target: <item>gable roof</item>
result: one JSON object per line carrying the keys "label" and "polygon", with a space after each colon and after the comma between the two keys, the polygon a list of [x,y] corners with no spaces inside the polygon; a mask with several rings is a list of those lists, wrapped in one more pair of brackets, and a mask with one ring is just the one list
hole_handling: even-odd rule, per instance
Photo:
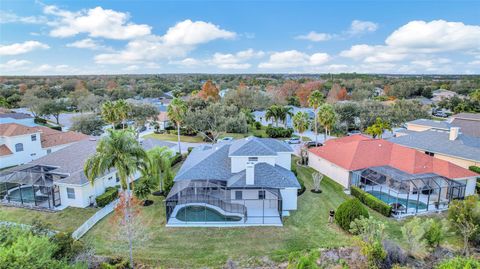
{"label": "gable roof", "polygon": [[38,127],[30,127],[23,125],[15,123],[3,123],[5,124],[0,124],[0,136],[5,136],[9,137],[36,133],[41,132],[36,128]]}
{"label": "gable roof", "polygon": [[238,140],[234,140],[231,144],[229,151],[229,156],[276,156],[278,152],[292,152],[292,148],[280,141],[275,139],[269,138],[259,138],[251,136],[246,138]]}
{"label": "gable roof", "polygon": [[350,171],[379,166],[390,166],[399,170],[412,174],[434,173],[449,178],[462,178],[476,176],[477,174],[461,167],[443,160],[431,157],[416,150],[395,144],[389,141],[380,139],[374,139],[361,135],[353,135],[353,136],[335,139],[327,141],[324,146],[310,149],[310,152],[331,162]]}
{"label": "gable roof", "polygon": [[192,150],[192,151],[176,175],[175,180],[227,180],[231,175],[231,163],[228,157],[229,144],[219,144],[212,147],[205,147],[201,149]]}
{"label": "gable roof", "polygon": [[389,139],[391,142],[412,148],[428,151],[435,153],[439,153],[464,159],[476,161],[480,161],[480,138],[461,134],[454,140],[449,140],[449,133],[445,132],[430,130],[418,132],[411,132],[405,135]]}
{"label": "gable roof", "polygon": [[[254,167],[254,187],[275,188],[300,188],[300,185],[294,174],[290,171],[278,165],[273,166],[269,164],[265,163],[257,163]],[[246,174],[245,170],[242,170],[237,177],[232,177],[228,186],[233,188],[238,187],[242,188],[245,187],[250,187],[253,185],[246,185]]]}
{"label": "gable roof", "polygon": [[13,153],[5,144],[1,144],[0,147],[0,156],[5,156],[13,154]]}
{"label": "gable roof", "polygon": [[9,112],[5,112],[7,113],[0,113],[0,118],[8,118],[17,119],[17,120],[21,119],[34,118],[30,115],[25,113]]}

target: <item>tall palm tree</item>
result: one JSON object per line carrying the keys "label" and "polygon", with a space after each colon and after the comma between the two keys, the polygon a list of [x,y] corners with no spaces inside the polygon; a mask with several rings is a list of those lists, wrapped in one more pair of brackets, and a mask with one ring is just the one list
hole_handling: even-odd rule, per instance
{"label": "tall palm tree", "polygon": [[327,140],[327,133],[330,134],[331,130],[333,127],[337,119],[336,113],[335,112],[333,106],[327,103],[321,105],[318,114],[319,123],[323,126],[325,131],[324,133],[325,141]]}
{"label": "tall palm tree", "polygon": [[272,120],[275,122],[275,126],[278,127],[278,122],[280,114],[280,107],[276,105],[273,105],[268,108],[267,108],[266,112],[265,117],[268,122],[268,120]]}
{"label": "tall palm tree", "polygon": [[300,135],[301,141],[303,141],[303,134],[308,128],[310,124],[310,121],[308,113],[304,112],[297,112],[293,117],[293,126],[296,131],[301,134]]}
{"label": "tall palm tree", "polygon": [[129,116],[130,110],[131,112],[131,108],[130,104],[125,101],[126,100],[120,99],[122,100],[118,100],[115,102],[115,106],[116,112],[120,121],[122,122],[122,129],[125,129],[125,123]]}
{"label": "tall palm tree", "polygon": [[289,106],[278,107],[278,114],[279,120],[283,122],[285,129],[286,127],[286,123],[288,116],[293,117],[293,111],[292,113],[293,108]]}
{"label": "tall palm tree", "polygon": [[158,186],[160,187],[160,191],[164,191],[164,184],[163,179],[166,174],[170,172],[171,166],[171,159],[173,156],[173,152],[167,147],[155,147],[148,151],[147,154],[148,158],[148,162],[145,169],[142,170],[142,177],[151,177],[152,181],[158,182]]}
{"label": "tall palm tree", "polygon": [[318,129],[317,125],[318,117],[318,108],[321,106],[324,101],[324,94],[317,90],[314,90],[316,91],[312,92],[308,99],[309,105],[314,111],[314,121],[315,141],[317,145],[318,143]]}
{"label": "tall palm tree", "polygon": [[169,105],[167,110],[167,114],[170,120],[174,121],[177,127],[178,147],[179,153],[181,154],[180,133],[180,126],[183,122],[185,118],[185,115],[187,111],[187,106],[184,100],[175,97]]}
{"label": "tall palm tree", "polygon": [[101,109],[101,115],[104,121],[107,122],[112,125],[112,128],[115,128],[115,125],[118,123],[119,119],[116,107],[115,108],[115,103],[110,101],[106,101],[108,102],[103,103]]}
{"label": "tall palm tree", "polygon": [[145,152],[135,137],[134,131],[130,129],[124,130],[119,130],[107,129],[108,135],[102,138],[97,144],[96,153],[88,158],[84,166],[84,172],[89,181],[93,185],[96,179],[112,169],[115,169],[120,179],[121,185],[123,190],[127,189],[126,193],[125,220],[126,221],[130,252],[130,263],[133,268],[133,256],[131,224],[131,200],[130,183],[133,182],[133,177],[139,167],[144,167],[147,156]]}

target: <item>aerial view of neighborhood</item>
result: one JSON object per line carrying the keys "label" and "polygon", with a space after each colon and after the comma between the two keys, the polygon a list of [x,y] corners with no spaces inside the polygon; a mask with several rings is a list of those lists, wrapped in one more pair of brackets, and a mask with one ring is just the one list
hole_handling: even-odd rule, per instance
{"label": "aerial view of neighborhood", "polygon": [[0,0],[0,269],[130,269],[179,268],[196,269],[480,269],[480,2],[471,0],[387,0],[296,1],[290,0],[182,0],[67,1],[63,0]]}

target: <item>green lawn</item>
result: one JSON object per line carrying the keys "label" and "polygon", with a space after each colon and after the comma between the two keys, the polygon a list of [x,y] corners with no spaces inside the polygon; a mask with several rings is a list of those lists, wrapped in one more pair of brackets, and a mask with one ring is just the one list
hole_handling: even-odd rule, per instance
{"label": "green lawn", "polygon": [[[178,140],[177,135],[173,134],[149,134],[151,135],[146,135],[145,138],[152,138],[161,140],[177,142]],[[202,137],[197,135],[198,136],[180,136],[181,143],[182,142],[199,143],[203,142],[203,141]]]}
{"label": "green lawn", "polygon": [[72,232],[78,228],[82,224],[98,210],[94,208],[84,208],[86,209],[69,207],[64,210],[54,213],[38,211],[27,209],[11,207],[0,206],[0,221],[6,221],[25,224],[31,224],[33,220],[37,218],[42,221],[52,225],[53,230],[64,231],[68,231]]}

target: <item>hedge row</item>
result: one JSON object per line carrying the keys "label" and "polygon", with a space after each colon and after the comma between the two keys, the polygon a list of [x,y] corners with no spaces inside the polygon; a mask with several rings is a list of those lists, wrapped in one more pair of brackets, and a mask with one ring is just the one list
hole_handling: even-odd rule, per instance
{"label": "hedge row", "polygon": [[171,166],[173,166],[178,163],[182,161],[183,157],[181,154],[177,153],[176,153],[174,157],[172,157],[171,162]]}
{"label": "hedge row", "polygon": [[34,119],[34,123],[39,124],[46,124],[47,122],[47,120],[42,118],[36,117]]}
{"label": "hedge row", "polygon": [[353,186],[351,186],[351,195],[358,198],[360,201],[369,207],[385,216],[389,217],[390,216],[392,211],[392,207],[374,196],[364,191],[357,187]]}
{"label": "hedge row", "polygon": [[476,173],[480,174],[480,167],[478,166],[469,166],[469,170],[470,170]]}
{"label": "hedge row", "polygon": [[291,137],[294,131],[292,130],[294,129],[288,128],[288,129],[280,127],[276,127],[268,126],[266,129],[266,134],[271,138],[286,138]]}
{"label": "hedge row", "polygon": [[97,206],[102,207],[106,206],[106,205],[115,200],[118,196],[118,188],[114,187],[107,187],[104,193],[96,197],[96,200]]}

